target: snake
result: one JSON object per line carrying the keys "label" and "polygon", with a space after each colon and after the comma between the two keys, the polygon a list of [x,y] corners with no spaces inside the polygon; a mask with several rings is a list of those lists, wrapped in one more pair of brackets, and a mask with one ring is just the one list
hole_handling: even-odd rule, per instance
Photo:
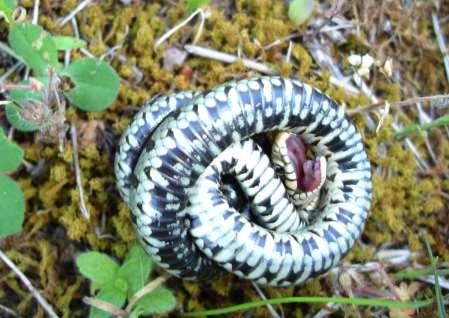
{"label": "snake", "polygon": [[221,274],[229,272],[259,284],[282,287],[301,284],[326,272],[338,264],[360,237],[369,213],[372,194],[371,168],[361,135],[343,109],[336,102],[316,88],[296,79],[274,76],[260,76],[231,81],[201,92],[185,91],[156,96],[146,103],[135,115],[121,137],[115,159],[115,171],[117,187],[122,198],[131,211],[131,218],[140,243],[156,263],[172,275],[189,280],[209,280]]}

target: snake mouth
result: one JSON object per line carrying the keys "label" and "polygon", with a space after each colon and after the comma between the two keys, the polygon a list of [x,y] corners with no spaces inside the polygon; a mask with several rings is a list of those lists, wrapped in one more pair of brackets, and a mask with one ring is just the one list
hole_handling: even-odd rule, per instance
{"label": "snake mouth", "polygon": [[301,139],[301,138],[292,134],[286,139],[286,145],[288,153],[288,156],[293,166],[295,171],[298,189],[303,192],[312,192],[318,189],[324,181],[325,175],[326,163],[324,157],[318,157],[311,160],[307,158],[307,147]]}

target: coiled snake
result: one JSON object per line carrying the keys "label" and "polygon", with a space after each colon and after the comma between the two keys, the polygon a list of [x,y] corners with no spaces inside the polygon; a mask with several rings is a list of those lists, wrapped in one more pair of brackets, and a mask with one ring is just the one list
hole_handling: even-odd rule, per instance
{"label": "coiled snake", "polygon": [[[360,236],[369,210],[371,198],[371,180],[370,165],[359,134],[342,109],[330,98],[311,86],[292,79],[277,77],[257,77],[226,83],[204,93],[182,92],[154,98],[138,112],[121,138],[115,166],[118,187],[122,197],[131,209],[133,222],[139,238],[145,249],[159,265],[178,277],[193,279],[209,279],[224,269],[241,277],[253,280],[257,283],[281,286],[301,283],[326,271],[338,263]],[[251,135],[261,140],[274,139],[272,163],[262,149],[267,145],[250,140]],[[271,136],[276,132],[282,132],[276,137]]]}

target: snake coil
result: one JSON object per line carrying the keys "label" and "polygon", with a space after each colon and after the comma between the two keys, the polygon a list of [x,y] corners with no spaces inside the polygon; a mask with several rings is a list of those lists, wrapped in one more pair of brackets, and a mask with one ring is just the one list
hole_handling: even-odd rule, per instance
{"label": "snake coil", "polygon": [[[301,283],[330,269],[347,253],[361,234],[369,211],[371,199],[371,178],[370,165],[359,133],[340,107],[330,98],[311,86],[292,79],[277,77],[256,77],[226,83],[204,93],[184,92],[157,97],[150,101],[137,113],[121,139],[115,165],[118,189],[132,212],[133,223],[143,246],[157,263],[175,276],[190,279],[209,279],[224,269],[241,277],[253,280],[257,283],[281,286]],[[304,221],[292,207],[284,186],[279,181],[264,153],[248,137],[272,131],[289,131],[296,134],[327,162],[325,182],[321,189],[316,207],[310,211],[310,220]],[[223,175],[229,175],[241,183],[225,181]],[[251,207],[254,203],[260,205],[257,214]],[[242,203],[241,197],[250,202],[249,207]]]}

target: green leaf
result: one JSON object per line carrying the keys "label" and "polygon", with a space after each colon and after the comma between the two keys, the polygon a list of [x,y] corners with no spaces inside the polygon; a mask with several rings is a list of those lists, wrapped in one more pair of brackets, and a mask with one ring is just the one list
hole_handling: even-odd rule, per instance
{"label": "green leaf", "polygon": [[19,24],[12,24],[8,38],[11,47],[17,55],[21,56],[28,66],[36,72],[36,74],[42,75],[46,73],[47,67],[50,65],[58,69],[59,67],[56,47],[51,36],[46,32],[40,26],[27,23],[23,23]]}
{"label": "green leaf", "polygon": [[76,259],[76,263],[80,272],[86,277],[101,287],[105,285],[110,282],[113,282],[116,277],[116,274],[119,267],[115,261],[105,254],[93,251],[80,254]]}
{"label": "green leaf", "polygon": [[314,9],[315,1],[316,0],[293,0],[290,4],[288,12],[288,15],[291,21],[297,26],[298,26],[305,22],[311,15]]}
{"label": "green leaf", "polygon": [[24,217],[25,207],[25,203],[23,193],[19,185],[9,177],[4,175],[0,175],[0,239],[20,231],[21,230]]}
{"label": "green leaf", "polygon": [[17,169],[17,167],[21,164],[23,157],[24,152],[18,145],[10,141],[5,135],[2,128],[0,126],[0,173],[7,173],[12,172]]}
{"label": "green leaf", "polygon": [[128,294],[129,299],[133,295],[144,286],[148,281],[149,275],[153,267],[153,263],[151,259],[141,246],[134,246],[128,253],[123,263],[118,272],[119,276],[124,278],[128,283],[129,287]]}
{"label": "green leaf", "polygon": [[138,317],[141,315],[162,314],[170,311],[174,309],[176,305],[176,299],[171,291],[163,287],[159,287],[150,293],[145,295],[137,301],[132,311],[134,316]]}
{"label": "green leaf", "polygon": [[128,284],[126,280],[120,277],[119,277],[114,280],[114,285],[116,289],[120,289],[122,292],[127,293],[128,289]]}
{"label": "green leaf", "polygon": [[187,11],[190,13],[192,13],[199,8],[208,5],[210,2],[210,0],[187,0]]}
{"label": "green leaf", "polygon": [[[41,122],[35,122],[31,121],[24,115],[24,111],[29,110],[30,107],[43,107],[35,104],[43,103],[44,95],[43,91],[39,91],[23,88],[18,89],[10,89],[10,99],[16,103],[11,103],[5,106],[5,112],[9,122],[18,130],[28,132],[39,130],[42,124]],[[46,86],[48,85],[48,77],[40,77],[34,79]],[[18,82],[22,86],[30,86],[30,80]]]}
{"label": "green leaf", "polygon": [[138,310],[134,310],[136,311],[131,311],[131,314],[130,312],[129,318],[139,318],[140,313],[139,315]]}
{"label": "green leaf", "polygon": [[119,78],[114,69],[106,63],[100,60],[93,58],[84,58],[74,62],[62,71],[62,75],[68,76],[74,84],[74,88],[64,93],[71,102],[80,109],[88,111],[101,111],[111,105],[118,95],[119,85]]}
{"label": "green leaf", "polygon": [[[122,290],[116,287],[114,283],[109,283],[100,290],[95,298],[109,303],[116,306],[116,307],[121,308],[125,304],[126,298],[126,291],[122,291]],[[111,317],[111,314],[102,310],[92,306],[89,314],[89,318],[104,318]]]}
{"label": "green leaf", "polygon": [[23,116],[23,111],[25,111],[18,106],[12,103],[5,105],[5,110],[6,116],[10,124],[18,130],[26,132],[30,132],[39,130],[40,126],[36,123],[34,123],[28,120]]}
{"label": "green leaf", "polygon": [[17,5],[17,1],[13,0],[0,0],[0,14],[1,14],[6,18],[7,22],[11,24],[13,21],[13,13],[14,9]]}
{"label": "green leaf", "polygon": [[72,37],[66,36],[52,36],[53,40],[55,44],[57,50],[67,50],[80,48],[86,46],[86,42],[80,39]]}

